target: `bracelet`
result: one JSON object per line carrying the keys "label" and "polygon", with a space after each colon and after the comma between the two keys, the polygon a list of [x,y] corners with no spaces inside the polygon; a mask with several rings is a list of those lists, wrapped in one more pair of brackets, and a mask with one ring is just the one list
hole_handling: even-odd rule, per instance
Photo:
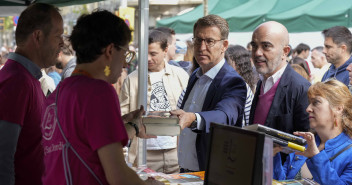
{"label": "bracelet", "polygon": [[137,125],[137,124],[130,122],[126,123],[128,124],[134,127],[134,128],[136,132],[136,137],[139,133],[139,129]]}

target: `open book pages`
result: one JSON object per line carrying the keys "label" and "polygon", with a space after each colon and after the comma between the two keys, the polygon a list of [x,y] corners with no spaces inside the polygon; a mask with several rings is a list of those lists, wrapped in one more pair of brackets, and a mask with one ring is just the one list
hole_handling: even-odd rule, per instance
{"label": "open book pages", "polygon": [[181,128],[179,124],[179,118],[176,116],[170,115],[170,113],[166,111],[152,111],[154,112],[149,112],[147,115],[142,117],[142,121],[146,128],[146,133],[150,135],[163,136],[176,136],[180,134],[181,130]]}

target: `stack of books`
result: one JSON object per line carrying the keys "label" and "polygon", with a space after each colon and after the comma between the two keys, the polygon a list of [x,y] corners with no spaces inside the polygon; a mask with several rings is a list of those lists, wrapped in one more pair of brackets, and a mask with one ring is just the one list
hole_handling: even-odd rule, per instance
{"label": "stack of books", "polygon": [[181,128],[179,124],[179,118],[176,116],[172,115],[167,111],[151,111],[146,114],[146,115],[142,117],[142,121],[146,128],[146,134],[150,135],[161,136],[176,136],[180,134],[181,130]]}
{"label": "stack of books", "polygon": [[243,127],[244,129],[249,130],[260,132],[265,134],[273,139],[273,142],[283,147],[283,150],[280,152],[286,153],[297,152],[304,152],[305,150],[306,140],[300,137],[284,132],[262,125],[258,124],[255,124]]}

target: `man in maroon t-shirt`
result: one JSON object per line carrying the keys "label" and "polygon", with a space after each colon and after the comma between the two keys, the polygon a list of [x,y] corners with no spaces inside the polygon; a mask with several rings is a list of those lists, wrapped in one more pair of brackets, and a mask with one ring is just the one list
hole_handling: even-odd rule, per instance
{"label": "man in maroon t-shirt", "polygon": [[38,80],[41,76],[40,68],[46,68],[55,64],[63,42],[61,35],[63,34],[63,21],[58,9],[51,5],[37,3],[31,5],[20,14],[16,31],[16,38],[17,48],[14,53],[10,53],[6,64],[0,72],[0,183],[8,185],[32,184],[38,185],[42,184],[41,177],[44,169],[43,160],[43,150],[41,144],[41,140],[42,136],[40,127],[45,97],[42,91]]}

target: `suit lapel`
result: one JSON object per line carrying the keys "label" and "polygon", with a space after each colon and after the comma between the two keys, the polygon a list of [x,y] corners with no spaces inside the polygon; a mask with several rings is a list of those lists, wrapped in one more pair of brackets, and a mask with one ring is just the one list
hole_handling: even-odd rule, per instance
{"label": "suit lapel", "polygon": [[[292,69],[288,63],[284,72],[281,77],[272,103],[266,120],[265,125],[268,126],[274,122],[274,120],[272,120],[273,116],[275,116],[275,113],[279,110],[280,106],[280,103],[278,102],[282,102],[283,99],[287,93],[288,89],[288,86],[291,81],[290,77],[293,75],[291,75]],[[271,119],[268,119],[269,118]]]}
{"label": "suit lapel", "polygon": [[212,101],[214,98],[216,91],[220,89],[217,88],[219,87],[222,80],[227,71],[226,68],[228,65],[226,61],[218,73],[213,80],[208,89],[205,99],[202,109],[202,111],[208,110],[206,109],[211,105]]}
{"label": "suit lapel", "polygon": [[262,82],[263,81],[259,80],[256,87],[256,90],[253,101],[252,100],[252,104],[250,112],[250,117],[249,124],[253,124],[255,111],[256,109],[258,98],[259,96],[262,83]]}

